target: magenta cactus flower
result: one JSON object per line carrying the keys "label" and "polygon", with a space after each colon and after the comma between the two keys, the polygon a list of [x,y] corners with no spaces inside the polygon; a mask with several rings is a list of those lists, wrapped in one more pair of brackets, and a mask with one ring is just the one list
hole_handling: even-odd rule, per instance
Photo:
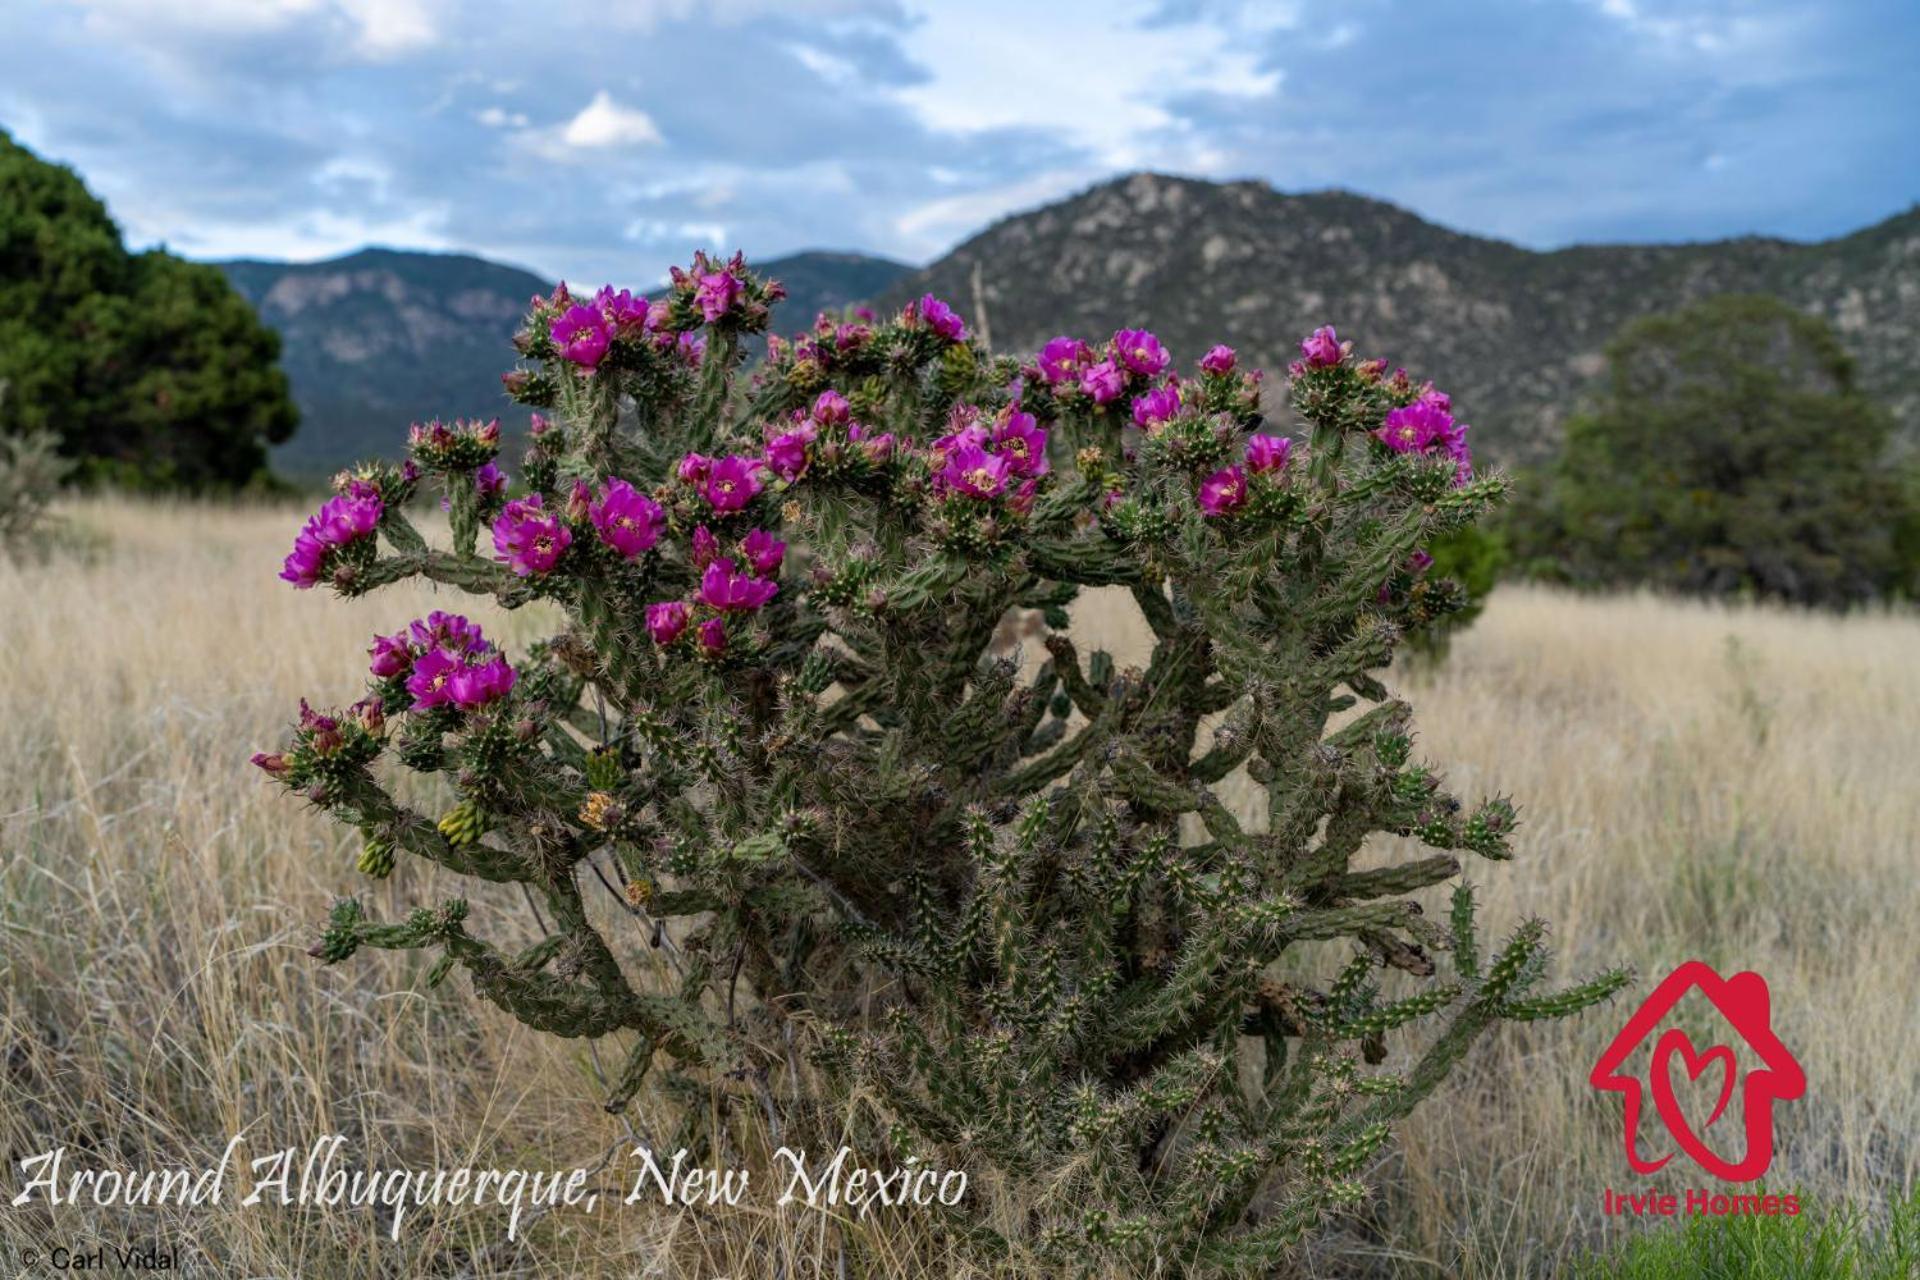
{"label": "magenta cactus flower", "polygon": [[594,371],[608,350],[611,342],[611,333],[607,319],[599,310],[589,306],[575,304],[553,322],[550,332],[551,338],[565,360],[585,370]]}
{"label": "magenta cactus flower", "polygon": [[763,458],[768,469],[782,479],[791,481],[804,474],[809,461],[808,448],[817,437],[817,430],[812,423],[806,423],[769,438],[763,452]]}
{"label": "magenta cactus flower", "polygon": [[729,513],[744,509],[764,488],[759,474],[762,465],[759,460],[735,455],[712,460],[701,482],[701,493],[716,512]]}
{"label": "magenta cactus flower", "polygon": [[608,479],[601,497],[589,506],[588,515],[599,536],[600,540],[626,558],[631,559],[652,548],[657,542],[666,520],[664,510],[648,496],[640,492],[624,479],[613,477]]}
{"label": "magenta cactus flower", "polygon": [[1113,360],[1107,359],[1091,366],[1082,373],[1079,388],[1097,404],[1104,405],[1118,398],[1124,390],[1125,377],[1120,368]]}
{"label": "magenta cactus flower", "polygon": [[463,709],[472,709],[503,698],[514,686],[517,674],[502,656],[496,655],[483,662],[462,664],[450,676],[445,686],[453,703]]}
{"label": "magenta cactus flower", "polygon": [[1217,376],[1232,373],[1237,363],[1237,354],[1233,348],[1224,344],[1219,344],[1210,349],[1199,361],[1199,367],[1203,372]]}
{"label": "magenta cactus flower", "polygon": [[743,287],[741,280],[729,270],[722,270],[698,275],[694,300],[704,320],[710,324],[719,320],[735,307],[741,298]]}
{"label": "magenta cactus flower", "polygon": [[483,501],[497,497],[504,492],[507,485],[507,477],[495,462],[490,460],[474,471],[473,481],[476,493]]}
{"label": "magenta cactus flower", "polygon": [[946,303],[930,294],[926,294],[908,307],[908,314],[945,341],[958,343],[967,338],[967,329],[961,317]]}
{"label": "magenta cactus flower", "polygon": [[453,701],[452,681],[455,675],[466,667],[464,659],[441,649],[433,649],[422,655],[415,663],[405,683],[406,690],[413,696],[412,710],[418,711],[449,704]]}
{"label": "magenta cactus flower", "polygon": [[816,398],[810,410],[810,416],[814,422],[823,427],[847,423],[850,418],[850,403],[836,391],[829,389],[821,392]]}
{"label": "magenta cactus flower", "polygon": [[1245,460],[1248,471],[1258,474],[1272,473],[1283,469],[1288,463],[1292,445],[1291,438],[1255,433],[1246,443]]}
{"label": "magenta cactus flower", "polygon": [[292,550],[285,559],[279,577],[300,589],[308,589],[320,582],[329,547],[310,531],[311,526],[297,534]]}
{"label": "magenta cactus flower", "polygon": [[885,463],[892,458],[896,445],[896,438],[890,431],[869,435],[859,422],[849,425],[849,440],[855,444],[870,463],[877,466]]}
{"label": "magenta cactus flower", "polygon": [[1153,389],[1134,399],[1132,407],[1133,422],[1143,430],[1149,430],[1170,421],[1179,414],[1181,407],[1181,397],[1179,387],[1170,384]]}
{"label": "magenta cactus flower", "polygon": [[510,501],[492,526],[496,558],[504,561],[515,574],[523,577],[545,575],[556,566],[572,541],[571,532],[560,518],[544,509],[542,496],[536,493],[524,498]]}
{"label": "magenta cactus flower", "polygon": [[1345,348],[1338,339],[1335,329],[1331,326],[1324,326],[1317,329],[1299,344],[1305,364],[1309,367],[1317,368],[1337,366],[1345,356]]}
{"label": "magenta cactus flower", "polygon": [[650,327],[652,312],[647,299],[635,295],[625,288],[615,292],[610,285],[603,287],[595,296],[594,302],[611,326],[620,334],[646,332]]}
{"label": "magenta cactus flower", "polygon": [[645,624],[650,636],[655,643],[664,646],[672,643],[684,633],[690,621],[690,610],[684,602],[678,600],[649,604],[645,611]]}
{"label": "magenta cactus flower", "polygon": [[1128,372],[1145,377],[1154,377],[1163,371],[1170,361],[1170,355],[1152,333],[1145,330],[1120,330],[1113,337],[1110,349],[1112,359]]}
{"label": "magenta cactus flower", "polygon": [[939,478],[948,489],[979,499],[990,499],[998,496],[1006,487],[1012,468],[1008,459],[1001,455],[988,452],[976,443],[968,442],[949,454]]}
{"label": "magenta cactus flower", "polygon": [[1049,466],[1047,450],[1048,433],[1039,427],[1033,414],[1023,411],[1017,401],[1003,413],[992,433],[993,452],[1006,459],[1011,475],[1023,477],[1034,477],[1045,473]]}
{"label": "magenta cactus flower", "polygon": [[1044,345],[1037,359],[1037,367],[1043,380],[1051,386],[1077,380],[1084,371],[1094,364],[1093,349],[1086,342],[1067,336],[1058,336]]}
{"label": "magenta cactus flower", "polygon": [[689,559],[695,569],[703,569],[720,555],[719,541],[706,525],[699,525],[695,530],[690,541]]}
{"label": "magenta cactus flower", "polygon": [[1389,412],[1374,435],[1396,453],[1423,453],[1436,444],[1442,443],[1451,436],[1453,427],[1452,415],[1434,401],[1423,398]]}
{"label": "magenta cactus flower", "polygon": [[756,528],[750,532],[742,542],[741,551],[748,564],[756,575],[765,578],[775,577],[781,569],[787,544],[766,531]]}
{"label": "magenta cactus flower", "polygon": [[369,651],[371,673],[378,678],[390,678],[404,673],[411,669],[414,659],[414,651],[409,638],[404,632],[389,636],[376,635]]}
{"label": "magenta cactus flower", "polygon": [[1212,473],[1202,483],[1199,494],[1199,505],[1204,515],[1209,517],[1231,514],[1245,505],[1248,495],[1246,476],[1239,466],[1230,465]]}
{"label": "magenta cactus flower", "polygon": [[698,602],[720,612],[750,612],[758,610],[777,595],[779,588],[776,582],[739,572],[731,559],[721,558],[708,565],[702,576],[697,595]]}
{"label": "magenta cactus flower", "polygon": [[330,552],[371,535],[377,527],[384,510],[384,503],[370,487],[360,486],[357,490],[327,499],[296,536],[294,547],[283,563],[280,578],[303,590],[318,584],[323,575]]}
{"label": "magenta cactus flower", "polygon": [[725,653],[727,646],[727,638],[724,617],[713,617],[702,622],[696,629],[696,642],[701,653],[710,658],[719,657]]}
{"label": "magenta cactus flower", "polygon": [[416,651],[424,651],[431,648],[441,648],[456,653],[476,652],[493,648],[485,638],[481,628],[462,615],[435,610],[423,620],[417,620],[410,624],[409,633]]}

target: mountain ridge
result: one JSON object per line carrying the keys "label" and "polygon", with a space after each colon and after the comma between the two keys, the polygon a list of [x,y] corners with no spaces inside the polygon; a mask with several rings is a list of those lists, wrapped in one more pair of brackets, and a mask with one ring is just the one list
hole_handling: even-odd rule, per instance
{"label": "mountain ridge", "polygon": [[[1257,179],[1221,183],[1142,172],[1106,181],[1051,204],[1001,217],[923,269],[854,251],[816,250],[754,264],[790,287],[774,323],[783,334],[806,327],[815,311],[867,301],[884,310],[931,291],[973,318],[975,266],[996,346],[1003,351],[1031,350],[1059,332],[1097,339],[1126,324],[1152,327],[1186,363],[1217,340],[1235,345],[1248,363],[1272,370],[1275,389],[1300,336],[1321,324],[1451,390],[1490,460],[1533,463],[1551,454],[1565,418],[1591,395],[1605,367],[1602,349],[1625,321],[1718,292],[1770,292],[1833,323],[1858,364],[1860,386],[1890,407],[1908,441],[1920,436],[1920,206],[1826,241],[1757,235],[1663,244],[1581,244],[1541,250],[1439,225],[1400,205],[1342,189],[1286,194]],[[418,252],[373,246],[325,262],[293,264],[253,259],[218,264],[284,338],[284,363],[307,421],[275,463],[294,474],[316,475],[363,454],[389,452],[404,425],[420,417],[503,414],[497,376],[513,364],[507,343],[533,295],[552,288],[537,274],[471,254]]]}
{"label": "mountain ridge", "polygon": [[1451,389],[1489,458],[1534,462],[1553,451],[1561,425],[1604,372],[1603,347],[1625,321],[1715,293],[1768,292],[1832,321],[1857,361],[1861,387],[1887,404],[1909,437],[1920,424],[1920,206],[1828,241],[1801,241],[1759,236],[1668,244],[1583,244],[1542,251],[1440,226],[1398,205],[1345,191],[1286,194],[1261,181],[1215,182],[1141,172],[1102,182],[1064,200],[998,220],[880,297],[880,306],[897,306],[925,290],[970,310],[976,266],[994,340],[1002,350],[1031,349],[1060,332],[1096,339],[1121,326],[1144,325],[1189,362],[1215,340],[1235,345],[1249,362],[1278,372],[1294,357],[1297,338],[1330,322],[1363,353],[1381,355]]}
{"label": "mountain ridge", "polygon": [[[410,422],[433,417],[500,417],[512,409],[500,390],[499,376],[515,363],[509,343],[535,296],[549,294],[553,285],[533,272],[471,254],[367,246],[335,258],[303,263],[240,259],[214,263],[282,336],[282,359],[304,422],[291,441],[274,451],[275,467],[297,477],[314,478],[359,457],[392,453]],[[816,310],[845,306],[881,290],[910,267],[887,259],[843,250],[814,250],[769,260],[760,267],[789,285],[789,298],[775,311],[782,328],[809,324]]]}

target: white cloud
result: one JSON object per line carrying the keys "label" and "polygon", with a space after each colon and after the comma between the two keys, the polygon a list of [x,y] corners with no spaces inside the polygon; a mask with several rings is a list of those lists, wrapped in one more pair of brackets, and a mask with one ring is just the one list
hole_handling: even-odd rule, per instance
{"label": "white cloud", "polygon": [[428,0],[336,0],[338,7],[358,27],[357,44],[360,52],[373,59],[389,58],[431,46],[439,34],[434,7]]}
{"label": "white cloud", "polygon": [[990,220],[1020,209],[1041,205],[1066,195],[1104,176],[1100,170],[1056,170],[1043,172],[1012,183],[937,199],[915,206],[894,220],[892,229],[902,240],[901,249],[914,257],[931,258],[951,247],[958,239],[981,230]]}
{"label": "white cloud", "polygon": [[931,75],[931,80],[899,90],[897,96],[933,129],[966,134],[998,127],[1032,128],[1088,150],[1107,166],[1124,169],[1169,162],[1157,136],[1175,122],[1167,102],[1186,94],[1208,93],[1255,99],[1273,94],[1279,86],[1280,73],[1259,67],[1259,42],[1216,22],[1145,24],[1146,11],[1121,9],[1096,22],[1064,7],[1013,0],[981,0],[969,6],[919,4],[921,20],[906,37],[906,48]]}
{"label": "white cloud", "polygon": [[711,248],[720,248],[726,245],[728,238],[726,225],[722,223],[641,218],[632,220],[622,229],[623,238],[631,242],[652,245],[689,245]]}
{"label": "white cloud", "polygon": [[524,112],[508,111],[498,106],[489,106],[474,113],[474,117],[477,122],[489,128],[526,128],[529,124],[529,118]]}
{"label": "white cloud", "polygon": [[836,86],[844,86],[854,82],[858,74],[858,68],[849,60],[812,45],[796,43],[788,46],[790,52],[806,67],[827,82]]}
{"label": "white cloud", "polygon": [[88,27],[102,34],[130,34],[148,39],[166,40],[184,37],[244,38],[280,32],[301,23],[317,23],[343,30],[352,53],[371,61],[385,60],[429,46],[438,37],[437,0],[67,0],[85,11]]}
{"label": "white cloud", "polygon": [[558,139],[567,146],[582,149],[605,149],[657,144],[663,140],[652,118],[643,111],[616,102],[606,90],[600,90],[585,108],[562,127]]}

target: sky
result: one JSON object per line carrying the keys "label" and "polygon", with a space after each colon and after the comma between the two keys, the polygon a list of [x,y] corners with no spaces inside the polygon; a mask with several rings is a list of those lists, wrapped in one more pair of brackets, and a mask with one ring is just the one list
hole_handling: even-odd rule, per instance
{"label": "sky", "polygon": [[1135,169],[1267,182],[1286,192],[1336,187],[1388,199],[1447,226],[1545,248],[1586,241],[1665,241],[1757,233],[1809,239],[1853,231],[1920,200],[1920,4],[1912,0],[1246,0],[971,0],[538,0],[3,0],[0,4],[0,125],[27,147],[79,169],[138,245],[161,243],[190,257],[324,258],[368,244],[475,252],[579,283],[648,283],[699,247],[768,257],[805,248],[857,249],[924,263],[993,221]]}

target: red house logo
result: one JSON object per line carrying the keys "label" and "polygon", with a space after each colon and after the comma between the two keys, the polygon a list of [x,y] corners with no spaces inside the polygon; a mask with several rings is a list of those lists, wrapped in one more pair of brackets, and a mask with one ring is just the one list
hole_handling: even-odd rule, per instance
{"label": "red house logo", "polygon": [[[1765,980],[1755,972],[1742,972],[1725,979],[1703,961],[1685,962],[1667,977],[1638,1009],[1593,1067],[1589,1082],[1598,1089],[1625,1095],[1625,1146],[1628,1162],[1637,1174],[1651,1174],[1667,1164],[1671,1155],[1647,1161],[1637,1153],[1635,1139],[1643,1097],[1650,1089],[1656,1112],[1680,1149],[1711,1174],[1732,1182],[1752,1181],[1765,1174],[1773,1155],[1773,1101],[1800,1097],[1806,1089],[1801,1066],[1775,1036],[1770,1026],[1770,994]],[[1647,1080],[1621,1072],[1624,1064],[1685,995],[1697,987],[1762,1064],[1737,1083],[1736,1057],[1730,1044],[1715,1044],[1701,1053],[1682,1030],[1670,1027],[1653,1043]],[[1718,1100],[1699,1129],[1707,1129],[1724,1113],[1739,1082],[1746,1135],[1745,1156],[1736,1163],[1724,1158],[1706,1144],[1680,1107],[1671,1079],[1675,1058],[1691,1080],[1713,1068],[1721,1072]]]}

